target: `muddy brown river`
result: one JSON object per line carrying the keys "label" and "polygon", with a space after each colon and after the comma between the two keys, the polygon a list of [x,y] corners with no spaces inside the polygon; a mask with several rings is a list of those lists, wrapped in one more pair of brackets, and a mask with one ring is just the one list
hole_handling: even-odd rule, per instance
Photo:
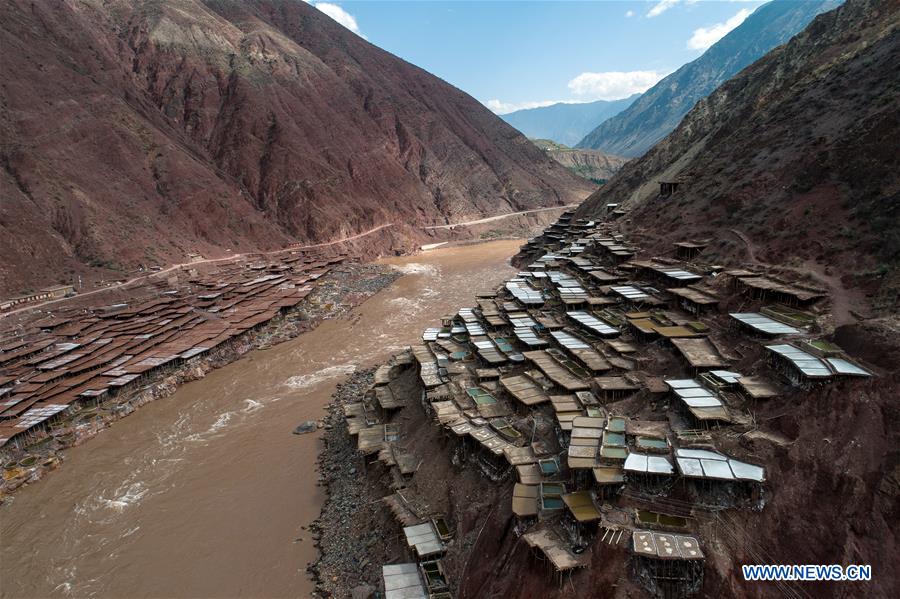
{"label": "muddy brown river", "polygon": [[180,388],[173,396],[149,404],[82,445],[67,451],[62,468],[18,492],[11,503],[0,509],[0,596],[6,597],[303,597],[313,589],[305,568],[317,555],[307,532],[301,529],[317,518],[323,498],[315,467],[320,434],[292,435],[295,424],[322,417],[335,386],[356,368],[374,365],[419,339],[424,327],[438,323],[441,316],[473,303],[475,292],[501,282],[514,272],[508,261],[521,242],[500,241],[471,246],[436,250],[418,256],[385,260],[406,274],[360,306],[351,319],[326,321],[313,331],[270,349],[251,352],[240,360]]}

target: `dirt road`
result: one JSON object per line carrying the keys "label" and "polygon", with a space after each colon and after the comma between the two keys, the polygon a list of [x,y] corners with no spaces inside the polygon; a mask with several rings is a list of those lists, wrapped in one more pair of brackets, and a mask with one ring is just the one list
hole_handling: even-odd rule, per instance
{"label": "dirt road", "polygon": [[[353,241],[394,226],[394,223],[387,223],[358,234],[333,241],[306,245],[292,245],[287,248],[266,252],[251,252],[231,255],[224,257],[198,260],[172,265],[163,269],[134,277],[125,281],[79,294],[74,297],[81,298],[111,290],[124,288],[143,280],[153,277],[158,277],[182,268],[199,265],[240,260],[248,256],[274,255],[292,250],[312,249],[336,245]],[[71,298],[60,298],[38,303],[28,304],[20,308],[0,314],[0,318],[66,301]]]}
{"label": "dirt road", "polygon": [[801,275],[810,276],[819,284],[825,287],[828,291],[835,326],[839,326],[853,323],[858,320],[852,311],[854,306],[864,305],[864,295],[859,290],[849,289],[843,285],[839,277],[829,274],[824,265],[811,261],[804,262],[801,268],[784,265],[775,265],[762,261],[757,258],[758,247],[745,233],[737,229],[728,229],[745,244],[749,262],[754,264],[771,267],[776,266],[781,269]]}
{"label": "dirt road", "polygon": [[576,207],[580,204],[570,204],[568,205],[558,206],[535,209],[510,213],[464,222],[441,225],[427,226],[423,228],[426,230],[447,230],[455,228],[492,222],[510,217],[527,214],[544,212],[554,210],[562,210]]}
{"label": "dirt road", "polygon": [[[181,268],[214,263],[240,260],[248,256],[260,256],[276,254],[291,250],[313,249],[331,246],[354,241],[376,233],[385,229],[395,226],[395,223],[386,223],[355,235],[328,242],[304,245],[293,245],[286,248],[269,252],[253,252],[230,255],[225,257],[205,259],[171,265],[161,270],[137,276],[116,284],[81,293],[76,296],[80,298],[116,289],[122,289],[152,277],[158,277]],[[422,227],[426,230],[445,230],[497,221],[510,217],[556,210],[562,210],[575,207],[579,204],[549,207],[504,214],[464,222]],[[0,319],[23,312],[64,302],[71,298],[60,298],[38,303],[30,304],[0,314]]]}

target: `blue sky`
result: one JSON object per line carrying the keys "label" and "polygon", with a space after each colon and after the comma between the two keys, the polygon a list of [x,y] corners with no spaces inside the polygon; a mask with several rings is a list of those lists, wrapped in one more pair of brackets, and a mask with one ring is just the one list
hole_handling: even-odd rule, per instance
{"label": "blue sky", "polygon": [[402,1],[360,0],[317,2],[310,3],[373,43],[459,87],[498,113],[560,101],[577,102],[618,99],[649,88],[659,79],[695,58],[764,2],[760,0],[504,1]]}

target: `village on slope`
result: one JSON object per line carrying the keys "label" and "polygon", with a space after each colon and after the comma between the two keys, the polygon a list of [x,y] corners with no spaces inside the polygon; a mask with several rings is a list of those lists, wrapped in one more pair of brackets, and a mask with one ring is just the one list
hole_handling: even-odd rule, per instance
{"label": "village on slope", "polygon": [[[103,143],[60,162],[54,148],[82,135],[77,126],[44,118],[30,88],[13,88],[14,105],[31,116],[16,138],[37,140],[30,153],[10,153],[7,170],[17,176],[7,254],[17,257],[5,285],[78,272],[103,278],[139,264],[155,264],[92,294],[69,299],[72,285],[33,291],[9,304],[0,356],[0,499],[59,465],[60,453],[138,407],[256,347],[284,340],[347,310],[391,281],[391,273],[354,260],[539,228],[571,203],[617,171],[617,177],[525,245],[516,262],[520,274],[424,332],[422,342],[373,372],[357,372],[339,391],[325,423],[321,475],[330,497],[313,532],[323,555],[311,568],[322,595],[403,597],[562,596],[804,595],[809,588],[791,582],[749,587],[740,576],[741,563],[860,563],[876,572],[864,592],[887,597],[896,578],[896,391],[896,247],[895,158],[888,156],[896,127],[897,10],[891,2],[852,0],[697,103],[671,135],[634,161],[550,146],[542,152],[501,125],[477,103],[403,63],[389,81],[397,94],[414,81],[437,87],[441,113],[465,112],[482,145],[501,151],[514,177],[498,200],[496,170],[477,161],[476,173],[434,156],[473,157],[448,118],[436,153],[415,136],[425,128],[417,102],[373,85],[375,104],[396,114],[385,132],[367,110],[345,137],[348,156],[366,146],[390,148],[373,162],[332,165],[342,200],[310,224],[306,203],[322,190],[304,187],[280,207],[265,203],[297,164],[271,164],[244,146],[233,164],[208,145],[211,122],[199,122],[178,93],[156,98],[129,78],[126,90],[112,72],[171,68],[163,34],[192,30],[183,10],[167,13],[176,27],[126,48],[121,65],[104,40],[90,73],[31,79],[95,85],[143,99],[163,114],[184,112],[177,145],[165,142],[176,127],[113,102],[121,123],[143,122],[163,151],[149,172],[112,182],[97,165]],[[208,192],[180,205],[164,238],[145,225],[154,219],[87,218],[78,196],[50,197],[73,173],[97,176],[90,186],[111,215],[130,214],[122,199],[147,193],[162,215],[179,181],[199,181]],[[54,67],[60,44],[71,44],[64,12],[12,2],[10,24],[40,22],[58,35],[17,54],[22,69]],[[332,40],[345,34],[301,2],[292,15],[317,35],[285,41],[331,59]],[[276,116],[285,134],[270,138],[261,155],[309,154],[299,108]],[[252,122],[273,97],[250,85],[233,96]],[[362,81],[324,80],[318,90],[355,94],[379,77],[363,70]],[[389,59],[352,37],[345,45],[370,66]],[[236,2],[235,12],[210,15],[213,31],[256,9]],[[454,197],[434,192],[433,182],[452,173]],[[241,240],[240,255],[219,261],[192,252],[226,252]],[[133,164],[142,164],[144,146],[126,131]],[[285,13],[263,11],[268,29],[283,30]],[[823,582],[817,593],[850,594],[858,589]],[[216,53],[253,51],[223,39]],[[272,90],[292,90],[295,81],[271,78]],[[200,65],[210,78],[222,76],[217,63]],[[107,41],[116,31],[97,27],[90,34]],[[263,254],[301,238],[309,245]],[[515,221],[505,233],[496,230],[497,217]],[[259,178],[251,193],[234,183]],[[231,213],[228,229],[217,226],[220,214]],[[34,259],[47,261],[46,272],[34,273]],[[391,196],[390,210],[369,200]],[[149,256],[145,245],[167,249]]]}
{"label": "village on slope", "polygon": [[[638,259],[640,248],[617,230],[621,210],[613,206],[604,220],[573,219],[571,212],[524,246],[517,259],[522,271],[502,286],[477,292],[475,305],[447,316],[423,333],[421,344],[339,390],[332,408],[321,465],[329,497],[315,532],[323,558],[313,568],[323,596],[366,596],[380,589],[383,597],[580,596],[601,584],[617,597],[636,593],[667,597],[747,592],[738,579],[741,563],[770,563],[774,554],[792,562],[813,559],[809,549],[798,546],[804,534],[817,539],[828,532],[799,521],[781,528],[772,524],[817,501],[823,522],[836,516],[841,504],[824,504],[798,490],[797,469],[828,470],[828,465],[803,464],[791,446],[810,440],[791,423],[813,404],[844,402],[849,411],[863,409],[850,397],[872,394],[878,368],[862,363],[825,338],[831,318],[827,290],[777,277],[763,268],[724,268],[704,261],[704,240],[679,241],[668,258]],[[858,560],[888,575],[890,559],[867,542],[859,548]],[[778,586],[788,594],[800,593],[795,583]],[[827,557],[840,562],[836,546]]]}

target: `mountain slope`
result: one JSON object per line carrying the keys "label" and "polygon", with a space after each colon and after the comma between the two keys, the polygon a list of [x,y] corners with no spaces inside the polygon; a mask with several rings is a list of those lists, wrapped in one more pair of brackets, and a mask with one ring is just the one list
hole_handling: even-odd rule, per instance
{"label": "mountain slope", "polygon": [[[733,78],[695,106],[672,133],[641,158],[630,162],[608,183],[578,208],[582,215],[601,215],[607,202],[619,202],[630,211],[630,229],[648,234],[650,251],[667,253],[671,242],[693,237],[714,239],[708,259],[737,259],[776,264],[782,263],[833,288],[865,287],[876,307],[896,307],[897,266],[900,261],[900,158],[896,146],[900,128],[900,6],[895,0],[849,0],[844,6],[816,18],[804,31]],[[683,180],[673,196],[660,197],[658,181]]]}
{"label": "mountain slope", "polygon": [[544,107],[519,110],[500,117],[530,138],[547,139],[569,146],[576,144],[587,134],[604,121],[618,114],[632,104],[641,94],[635,94],[629,97],[619,100],[584,103],[577,104],[559,103]]}
{"label": "mountain slope", "polygon": [[615,175],[628,160],[624,158],[607,154],[597,150],[575,149],[554,142],[550,140],[538,139],[532,141],[552,158],[576,174],[597,184],[604,183]]}
{"label": "mountain slope", "polygon": [[774,0],[760,7],[741,24],[708,49],[697,59],[685,65],[666,77],[646,92],[627,109],[599,125],[578,143],[576,147],[596,149],[627,157],[640,156],[674,129],[682,118],[695,104],[731,77],[775,47],[784,43],[801,30],[818,14],[840,5],[840,0],[810,0],[799,2],[792,0]]}
{"label": "mountain slope", "polygon": [[471,97],[433,76],[367,43],[303,1],[170,0],[148,3],[91,0],[50,4],[13,0],[0,6],[0,80],[0,129],[3,133],[0,149],[0,295],[99,273],[116,278],[139,265],[182,262],[189,251],[208,255],[276,248],[293,241],[326,241],[358,233],[386,223],[396,223],[394,230],[579,201],[593,188],[564,169]]}

